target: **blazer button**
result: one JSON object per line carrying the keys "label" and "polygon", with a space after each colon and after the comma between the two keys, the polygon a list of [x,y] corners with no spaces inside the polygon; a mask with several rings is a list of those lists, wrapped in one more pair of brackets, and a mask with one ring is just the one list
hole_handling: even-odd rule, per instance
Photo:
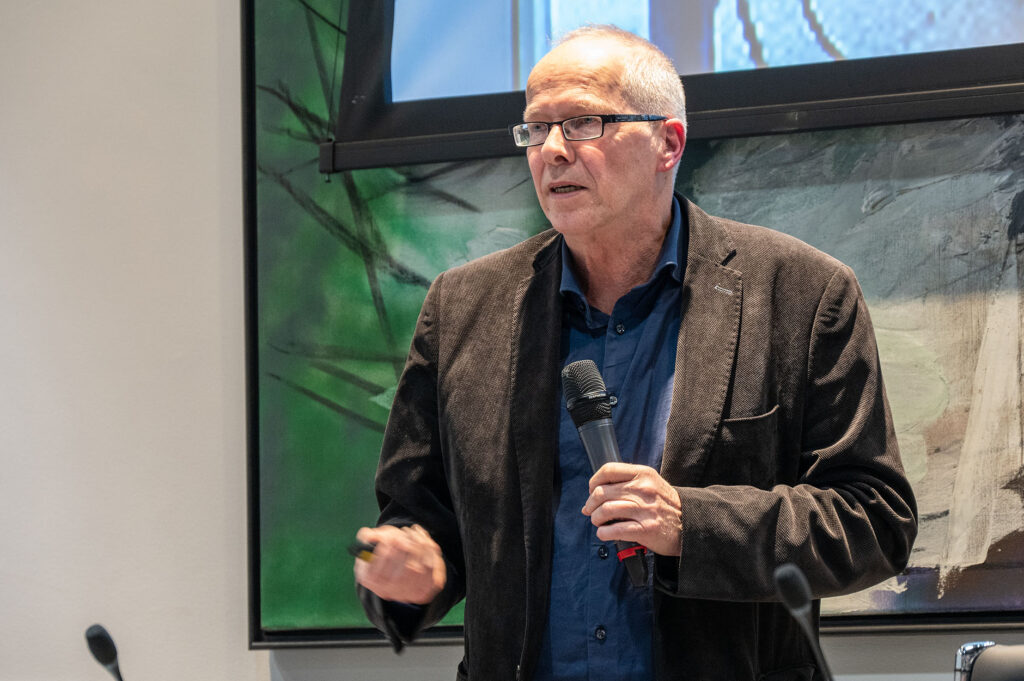
{"label": "blazer button", "polygon": [[600,641],[604,641],[607,637],[607,633],[606,629],[602,624],[596,627],[594,634],[596,639]]}
{"label": "blazer button", "polygon": [[609,552],[607,547],[603,545],[598,547],[597,553],[599,558],[603,560],[608,558]]}
{"label": "blazer button", "polygon": [[620,323],[616,324],[615,329],[616,333],[619,335],[625,334],[626,328],[624,324],[620,322]]}

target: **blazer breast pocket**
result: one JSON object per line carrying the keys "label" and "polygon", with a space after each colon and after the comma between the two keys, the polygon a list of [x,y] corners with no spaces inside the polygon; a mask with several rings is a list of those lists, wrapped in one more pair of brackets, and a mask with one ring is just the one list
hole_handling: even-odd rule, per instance
{"label": "blazer breast pocket", "polygon": [[749,485],[763,489],[770,489],[775,483],[778,440],[778,404],[764,414],[747,417],[723,419],[718,436],[705,471],[705,485]]}

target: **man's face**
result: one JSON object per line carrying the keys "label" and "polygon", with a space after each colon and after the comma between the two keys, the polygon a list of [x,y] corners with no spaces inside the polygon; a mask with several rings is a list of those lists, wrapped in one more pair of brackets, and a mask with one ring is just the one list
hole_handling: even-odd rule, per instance
{"label": "man's face", "polygon": [[[554,228],[570,239],[597,240],[610,226],[629,224],[640,208],[654,201],[653,191],[658,162],[655,123],[606,123],[602,138],[582,141],[566,141],[559,126],[553,126],[545,143],[527,148],[527,158],[540,205]],[[557,121],[584,114],[651,113],[635,111],[625,103],[617,88],[621,66],[621,47],[604,42],[577,40],[557,47],[540,61],[529,77],[524,121]]]}

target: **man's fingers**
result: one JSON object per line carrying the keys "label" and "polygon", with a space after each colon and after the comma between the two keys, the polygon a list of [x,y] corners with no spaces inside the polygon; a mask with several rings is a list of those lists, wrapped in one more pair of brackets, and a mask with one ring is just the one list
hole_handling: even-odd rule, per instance
{"label": "man's fingers", "polygon": [[630,520],[617,522],[598,527],[596,534],[597,538],[602,541],[615,541],[630,542],[646,544],[647,536],[642,525],[638,522]]}
{"label": "man's fingers", "polygon": [[613,523],[630,520],[640,522],[653,516],[652,512],[635,500],[626,499],[604,502],[590,514],[592,524],[599,527]]}
{"label": "man's fingers", "polygon": [[682,518],[678,491],[666,482],[654,468],[630,464],[612,463],[603,465],[590,480],[590,495],[582,510],[597,528],[597,537],[603,541],[627,541],[639,543],[662,555],[679,555],[679,534]]}
{"label": "man's fingers", "polygon": [[415,524],[401,529],[415,535],[429,542],[433,543],[433,540],[423,527],[417,524]]}
{"label": "man's fingers", "polygon": [[439,546],[421,526],[396,527],[384,525],[376,528],[362,528],[357,533],[357,540],[376,544],[371,561],[356,560],[354,572],[357,582],[386,600],[402,601],[416,603],[427,603],[443,588],[446,578],[444,565]]}
{"label": "man's fingers", "polygon": [[603,485],[591,488],[590,495],[582,509],[582,513],[589,516],[607,500],[607,490]]}
{"label": "man's fingers", "polygon": [[625,482],[633,479],[638,475],[643,475],[643,469],[654,471],[649,467],[619,462],[611,462],[603,465],[598,469],[590,479],[589,484],[589,489],[591,494],[597,486]]}
{"label": "man's fingers", "polygon": [[400,579],[410,559],[409,551],[395,543],[380,544],[375,551],[374,567],[376,567],[375,576],[381,582],[392,582]]}
{"label": "man's fingers", "polygon": [[369,588],[366,583],[367,575],[369,568],[368,562],[364,560],[355,560],[353,566],[355,581],[360,584]]}
{"label": "man's fingers", "polygon": [[657,496],[657,489],[653,481],[642,478],[632,477],[627,480],[614,483],[604,483],[592,486],[590,495],[582,511],[586,515],[590,515],[599,507],[617,500],[628,500],[639,505],[652,503]]}

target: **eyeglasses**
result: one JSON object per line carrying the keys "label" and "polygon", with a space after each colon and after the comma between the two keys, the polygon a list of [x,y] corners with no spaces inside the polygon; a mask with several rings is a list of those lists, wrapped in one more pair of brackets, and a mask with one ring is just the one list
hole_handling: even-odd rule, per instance
{"label": "eyeglasses", "polygon": [[642,114],[603,114],[601,115],[584,115],[553,122],[533,121],[509,126],[509,130],[517,146],[524,147],[539,145],[544,143],[552,126],[559,125],[565,140],[580,141],[602,137],[605,123],[640,122],[667,120],[666,116]]}

